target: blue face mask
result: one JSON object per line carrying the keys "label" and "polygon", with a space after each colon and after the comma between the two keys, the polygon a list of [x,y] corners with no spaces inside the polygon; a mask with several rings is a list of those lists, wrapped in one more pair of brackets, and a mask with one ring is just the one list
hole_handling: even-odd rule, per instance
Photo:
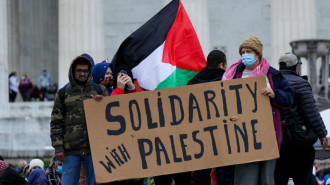
{"label": "blue face mask", "polygon": [[62,174],[62,166],[58,166],[57,168],[57,172],[60,174]]}
{"label": "blue face mask", "polygon": [[243,54],[242,57],[242,61],[245,66],[250,67],[256,62],[255,57],[254,59],[254,54]]}

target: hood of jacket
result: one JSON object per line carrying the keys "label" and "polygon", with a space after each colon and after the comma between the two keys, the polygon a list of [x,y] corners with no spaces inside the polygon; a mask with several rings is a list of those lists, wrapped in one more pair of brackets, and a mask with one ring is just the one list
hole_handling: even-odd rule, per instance
{"label": "hood of jacket", "polygon": [[188,85],[193,84],[203,83],[207,82],[216,81],[220,81],[225,71],[226,70],[220,69],[222,68],[206,66],[196,75],[188,82]]}
{"label": "hood of jacket", "polygon": [[78,85],[75,79],[75,77],[74,70],[77,64],[76,63],[81,60],[88,61],[88,64],[90,72],[88,75],[87,80],[85,86],[88,85],[92,85],[92,77],[91,73],[92,65],[91,61],[86,57],[82,56],[79,56],[74,59],[73,60],[70,66],[69,72],[68,76],[69,74],[69,80],[71,84],[72,87],[78,87]]}

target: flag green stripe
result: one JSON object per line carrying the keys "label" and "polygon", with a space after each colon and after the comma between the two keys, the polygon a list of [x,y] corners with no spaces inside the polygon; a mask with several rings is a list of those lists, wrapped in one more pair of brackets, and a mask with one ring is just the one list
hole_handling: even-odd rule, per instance
{"label": "flag green stripe", "polygon": [[198,72],[186,70],[184,69],[177,68],[172,74],[163,81],[159,83],[156,89],[162,89],[176,87],[182,86],[186,85],[188,81],[194,77]]}

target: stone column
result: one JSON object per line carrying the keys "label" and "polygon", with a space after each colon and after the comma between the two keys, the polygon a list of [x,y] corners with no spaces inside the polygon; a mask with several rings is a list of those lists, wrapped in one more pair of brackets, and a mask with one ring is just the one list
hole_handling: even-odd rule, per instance
{"label": "stone column", "polygon": [[[182,4],[184,7],[190,19],[195,30],[202,48],[203,52],[206,58],[210,50],[210,40],[209,23],[208,4],[208,0],[181,0]],[[164,0],[164,5],[168,4],[171,0]]]}
{"label": "stone column", "polygon": [[316,51],[317,47],[317,43],[312,41],[310,41],[307,46],[308,54],[308,58],[307,56],[308,61],[309,77],[309,81],[312,87],[313,94],[317,94],[318,92],[318,88],[317,83],[318,85],[318,79],[317,75],[316,66],[317,53]]}
{"label": "stone column", "polygon": [[69,82],[68,75],[68,71],[72,60],[77,56],[83,53],[87,53],[93,57],[95,63],[100,62],[105,59],[104,32],[103,9],[103,0],[59,0],[59,87],[62,87]]}
{"label": "stone column", "polygon": [[[278,68],[278,58],[286,52],[291,51],[291,48],[289,42],[293,40],[306,39],[315,38],[317,34],[316,27],[316,9],[315,0],[289,0],[291,1],[283,0],[271,0],[271,52],[271,65]],[[303,69],[308,65],[302,65]],[[306,69],[302,70],[306,72]]]}
{"label": "stone column", "polygon": [[7,19],[7,15],[8,1],[6,0],[0,0],[0,41],[1,39],[0,46],[0,80],[0,118],[6,116],[8,111],[9,96],[8,85],[8,45],[7,24],[8,26]]}
{"label": "stone column", "polygon": [[328,83],[329,73],[329,54],[328,54],[322,57],[322,86],[326,87],[324,89],[324,98],[327,100],[329,100],[328,93],[329,87]]}

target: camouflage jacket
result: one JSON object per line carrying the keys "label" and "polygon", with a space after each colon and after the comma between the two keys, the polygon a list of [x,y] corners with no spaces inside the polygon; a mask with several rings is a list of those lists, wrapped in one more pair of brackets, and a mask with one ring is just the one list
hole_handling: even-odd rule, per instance
{"label": "camouflage jacket", "polygon": [[[65,107],[66,112],[64,113],[60,98],[59,97],[59,90],[56,95],[53,108],[51,117],[50,130],[50,134],[52,145],[55,149],[55,152],[63,152],[67,155],[77,155],[86,154],[90,153],[90,149],[88,136],[85,115],[83,104],[83,100],[91,99],[91,95],[98,95],[97,91],[93,88],[91,77],[91,73],[89,73],[88,79],[86,83],[84,88],[82,88],[78,85],[74,79],[73,64],[77,60],[73,60],[69,72],[69,76],[70,84],[66,87],[65,92],[65,97],[64,101],[66,108]],[[102,94],[104,96],[108,96],[107,89],[103,86],[101,86]]]}

